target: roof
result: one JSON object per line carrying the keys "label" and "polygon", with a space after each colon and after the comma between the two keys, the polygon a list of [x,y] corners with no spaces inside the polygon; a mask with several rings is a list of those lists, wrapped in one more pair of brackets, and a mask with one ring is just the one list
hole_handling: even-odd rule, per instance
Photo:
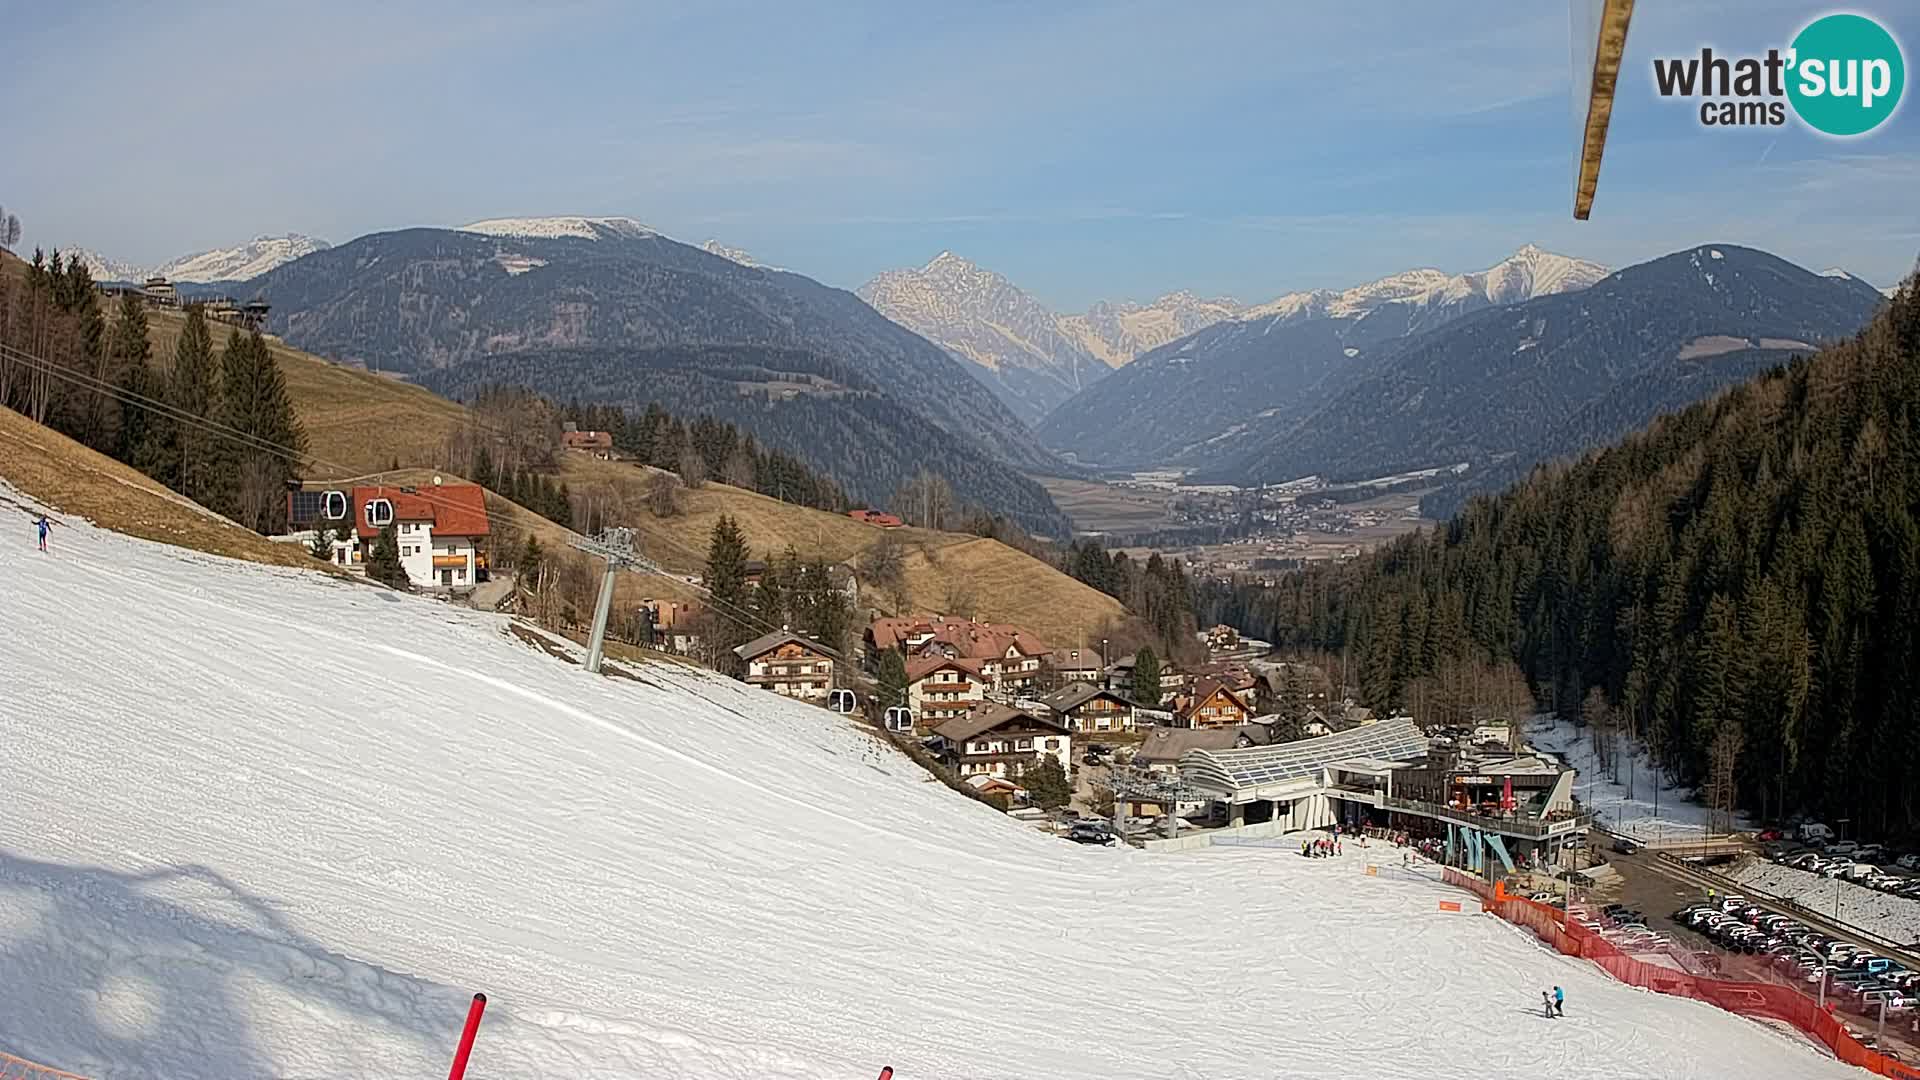
{"label": "roof", "polygon": [[487,536],[490,532],[483,488],[472,484],[433,485],[423,490],[386,486],[357,486],[351,489],[350,498],[355,530],[363,536],[375,535],[379,530],[369,525],[366,510],[368,504],[377,499],[385,499],[393,504],[395,522],[430,522],[434,533],[441,536]]}
{"label": "roof", "polygon": [[867,523],[887,527],[899,526],[903,524],[902,519],[895,515],[881,511],[869,509],[859,509],[846,512],[848,517]]}
{"label": "roof", "polygon": [[1216,678],[1201,678],[1195,683],[1194,690],[1189,703],[1179,711],[1177,715],[1190,715],[1201,707],[1217,693],[1224,693],[1245,712],[1252,713],[1246,702],[1235,689]]}
{"label": "roof", "polygon": [[802,636],[785,630],[765,635],[738,647],[733,650],[741,659],[751,659],[789,642],[798,643],[815,652],[833,659],[840,659],[839,653]]}
{"label": "roof", "polygon": [[948,658],[941,656],[920,656],[909,658],[906,663],[906,672],[909,685],[918,682],[931,673],[950,667],[956,668],[979,678],[984,678],[980,663],[976,660]]}
{"label": "roof", "polygon": [[1096,651],[1075,649],[1065,651],[1057,655],[1053,662],[1053,668],[1062,671],[1097,671],[1103,669],[1103,664]]}
{"label": "roof", "polygon": [[1139,764],[1175,763],[1187,751],[1195,749],[1209,749],[1224,750],[1236,746],[1239,732],[1236,728],[1195,729],[1173,728],[1156,725],[1147,729],[1147,736],[1135,753],[1132,760]]}
{"label": "roof", "polygon": [[1429,742],[1409,718],[1400,718],[1343,732],[1270,746],[1229,749],[1195,748],[1180,758],[1181,775],[1197,785],[1230,793],[1277,782],[1308,777],[1331,765],[1347,760],[1410,761],[1425,756]]}
{"label": "roof", "polygon": [[1076,682],[1042,698],[1041,702],[1058,713],[1076,708],[1097,697],[1107,697],[1131,708],[1138,708],[1137,704],[1122,694],[1085,682]]}
{"label": "roof", "polygon": [[1002,657],[1011,646],[1025,656],[1046,655],[1050,650],[1044,641],[1023,627],[1003,623],[997,624],[949,618],[937,615],[875,619],[868,629],[876,648],[906,648],[911,640],[925,636],[950,647],[960,656],[970,658]]}
{"label": "roof", "polygon": [[934,729],[934,733],[951,742],[963,742],[980,734],[1019,720],[1026,720],[1037,726],[1063,734],[1067,733],[1065,726],[1049,718],[1040,716],[1028,711],[998,704],[988,704],[976,708],[967,715],[950,720]]}
{"label": "roof", "polygon": [[563,444],[569,448],[611,448],[613,440],[610,432],[596,431],[576,431],[563,431]]}

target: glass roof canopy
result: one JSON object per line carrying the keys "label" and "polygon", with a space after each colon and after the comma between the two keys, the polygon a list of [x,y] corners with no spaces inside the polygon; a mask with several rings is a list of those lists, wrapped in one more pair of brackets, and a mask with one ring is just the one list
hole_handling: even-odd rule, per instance
{"label": "glass roof canopy", "polygon": [[1273,746],[1210,750],[1189,750],[1179,758],[1179,771],[1191,783],[1227,794],[1234,794],[1265,785],[1316,777],[1320,771],[1339,762],[1357,758],[1407,761],[1424,757],[1430,743],[1409,718],[1394,718],[1342,732]]}

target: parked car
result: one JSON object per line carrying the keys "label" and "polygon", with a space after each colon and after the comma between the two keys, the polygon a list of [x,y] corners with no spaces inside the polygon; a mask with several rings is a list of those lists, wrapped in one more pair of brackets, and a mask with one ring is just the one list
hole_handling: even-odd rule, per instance
{"label": "parked car", "polygon": [[1860,849],[1860,845],[1854,841],[1839,841],[1828,844],[1825,849],[1829,855],[1846,856],[1851,856]]}
{"label": "parked car", "polygon": [[1900,854],[1894,863],[1901,868],[1911,870],[1920,870],[1920,853],[1911,853]]}
{"label": "parked car", "polygon": [[1852,856],[1856,862],[1863,862],[1873,864],[1879,864],[1884,860],[1885,850],[1883,845],[1876,843],[1861,844],[1854,852]]}

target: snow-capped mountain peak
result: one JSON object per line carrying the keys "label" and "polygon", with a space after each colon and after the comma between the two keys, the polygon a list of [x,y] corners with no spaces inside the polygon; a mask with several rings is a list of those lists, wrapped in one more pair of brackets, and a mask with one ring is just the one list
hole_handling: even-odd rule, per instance
{"label": "snow-capped mountain peak", "polygon": [[1588,261],[1548,252],[1529,242],[1503,261],[1485,270],[1451,275],[1434,268],[1411,269],[1339,291],[1315,290],[1289,293],[1237,313],[1239,321],[1274,320],[1286,322],[1304,318],[1358,318],[1391,304],[1405,304],[1424,309],[1471,304],[1501,305],[1588,287],[1608,275],[1608,268]]}
{"label": "snow-capped mountain peak", "polygon": [[553,216],[534,218],[503,218],[483,220],[458,227],[459,231],[503,237],[540,239],[573,238],[596,240],[607,238],[642,239],[659,235],[655,230],[630,217]]}
{"label": "snow-capped mountain peak", "polygon": [[283,236],[260,236],[243,245],[199,252],[174,259],[156,266],[145,266],[108,258],[86,249],[72,249],[67,255],[81,259],[97,281],[142,281],[148,277],[159,276],[175,282],[194,283],[250,280],[298,258],[331,247],[326,241],[298,234],[287,234]]}
{"label": "snow-capped mountain peak", "polygon": [[183,257],[156,268],[153,272],[172,281],[198,283],[251,279],[304,256],[331,247],[326,241],[298,234],[288,234],[283,236],[260,236],[246,244],[231,248],[210,250]]}
{"label": "snow-capped mountain peak", "polygon": [[89,249],[75,248],[60,252],[65,260],[78,259],[88,270],[96,282],[131,281],[142,281],[148,274],[148,270],[135,264],[109,258]]}

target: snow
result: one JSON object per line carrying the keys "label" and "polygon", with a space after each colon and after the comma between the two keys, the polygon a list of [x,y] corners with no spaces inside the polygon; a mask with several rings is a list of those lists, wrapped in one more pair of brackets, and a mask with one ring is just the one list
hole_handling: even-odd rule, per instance
{"label": "snow", "polygon": [[537,218],[502,218],[485,220],[458,227],[457,231],[470,232],[505,237],[546,239],[563,238],[602,239],[610,236],[635,239],[657,236],[655,230],[630,217],[602,217],[557,216]]}
{"label": "snow", "polygon": [[93,252],[78,248],[74,253],[87,264],[96,281],[118,281],[141,282],[151,276],[160,276],[177,283],[200,283],[250,280],[298,258],[331,247],[326,241],[297,234],[281,236],[261,236],[244,245],[199,252],[177,258],[153,267],[142,267],[131,263],[108,259]]}
{"label": "snow", "polygon": [[[1528,741],[1537,749],[1554,753],[1577,770],[1574,794],[1598,817],[1601,825],[1612,832],[1652,840],[1694,835],[1704,837],[1709,823],[1708,809],[1696,801],[1689,790],[1664,782],[1643,747],[1629,745],[1625,738],[1618,739],[1618,782],[1609,779],[1595,758],[1589,731],[1544,715],[1533,720],[1527,728]],[[1752,822],[1742,815],[1734,820],[1735,829],[1752,829]]]}
{"label": "snow", "polygon": [[[998,1076],[1042,1077],[1605,1078],[1632,1076],[1853,1077],[1804,1044],[1706,1005],[1628,988],[1487,915],[1439,915],[1434,901],[1465,895],[1418,877],[1362,875],[1362,854],[1311,862],[1280,846],[1165,855],[1072,846],[955,795],[842,718],[671,664],[636,669],[645,682],[590,676],[510,639],[502,619],[352,583],[183,552],[67,522],[44,557],[25,540],[23,498],[0,485],[8,541],[0,549],[0,594],[8,597],[0,736],[8,751],[0,859],[0,1048],[94,1077],[427,1076],[444,1069],[472,991],[490,996],[469,1076],[813,1078]],[[1567,987],[1567,1019],[1533,1017],[1541,987]]]}
{"label": "snow", "polygon": [[1820,276],[1845,280],[1853,280],[1853,275],[1841,268],[1837,267],[1830,267],[1820,271]]}
{"label": "snow", "polygon": [[1529,243],[1499,263],[1483,271],[1451,275],[1435,268],[1412,269],[1339,291],[1319,290],[1289,293],[1268,302],[1245,309],[1235,317],[1238,321],[1273,320],[1268,327],[1299,318],[1325,317],[1357,319],[1389,304],[1402,303],[1421,308],[1458,303],[1477,297],[1489,304],[1505,304],[1587,288],[1608,275],[1606,266],[1549,252]]}
{"label": "snow", "polygon": [[1715,260],[1722,260],[1724,257],[1723,253],[1717,249],[1709,249],[1709,257]]}
{"label": "snow", "polygon": [[1920,901],[1884,893],[1865,886],[1759,860],[1749,860],[1730,869],[1727,875],[1750,889],[1780,898],[1795,900],[1817,914],[1833,917],[1838,921],[1903,945],[1920,941]]}

